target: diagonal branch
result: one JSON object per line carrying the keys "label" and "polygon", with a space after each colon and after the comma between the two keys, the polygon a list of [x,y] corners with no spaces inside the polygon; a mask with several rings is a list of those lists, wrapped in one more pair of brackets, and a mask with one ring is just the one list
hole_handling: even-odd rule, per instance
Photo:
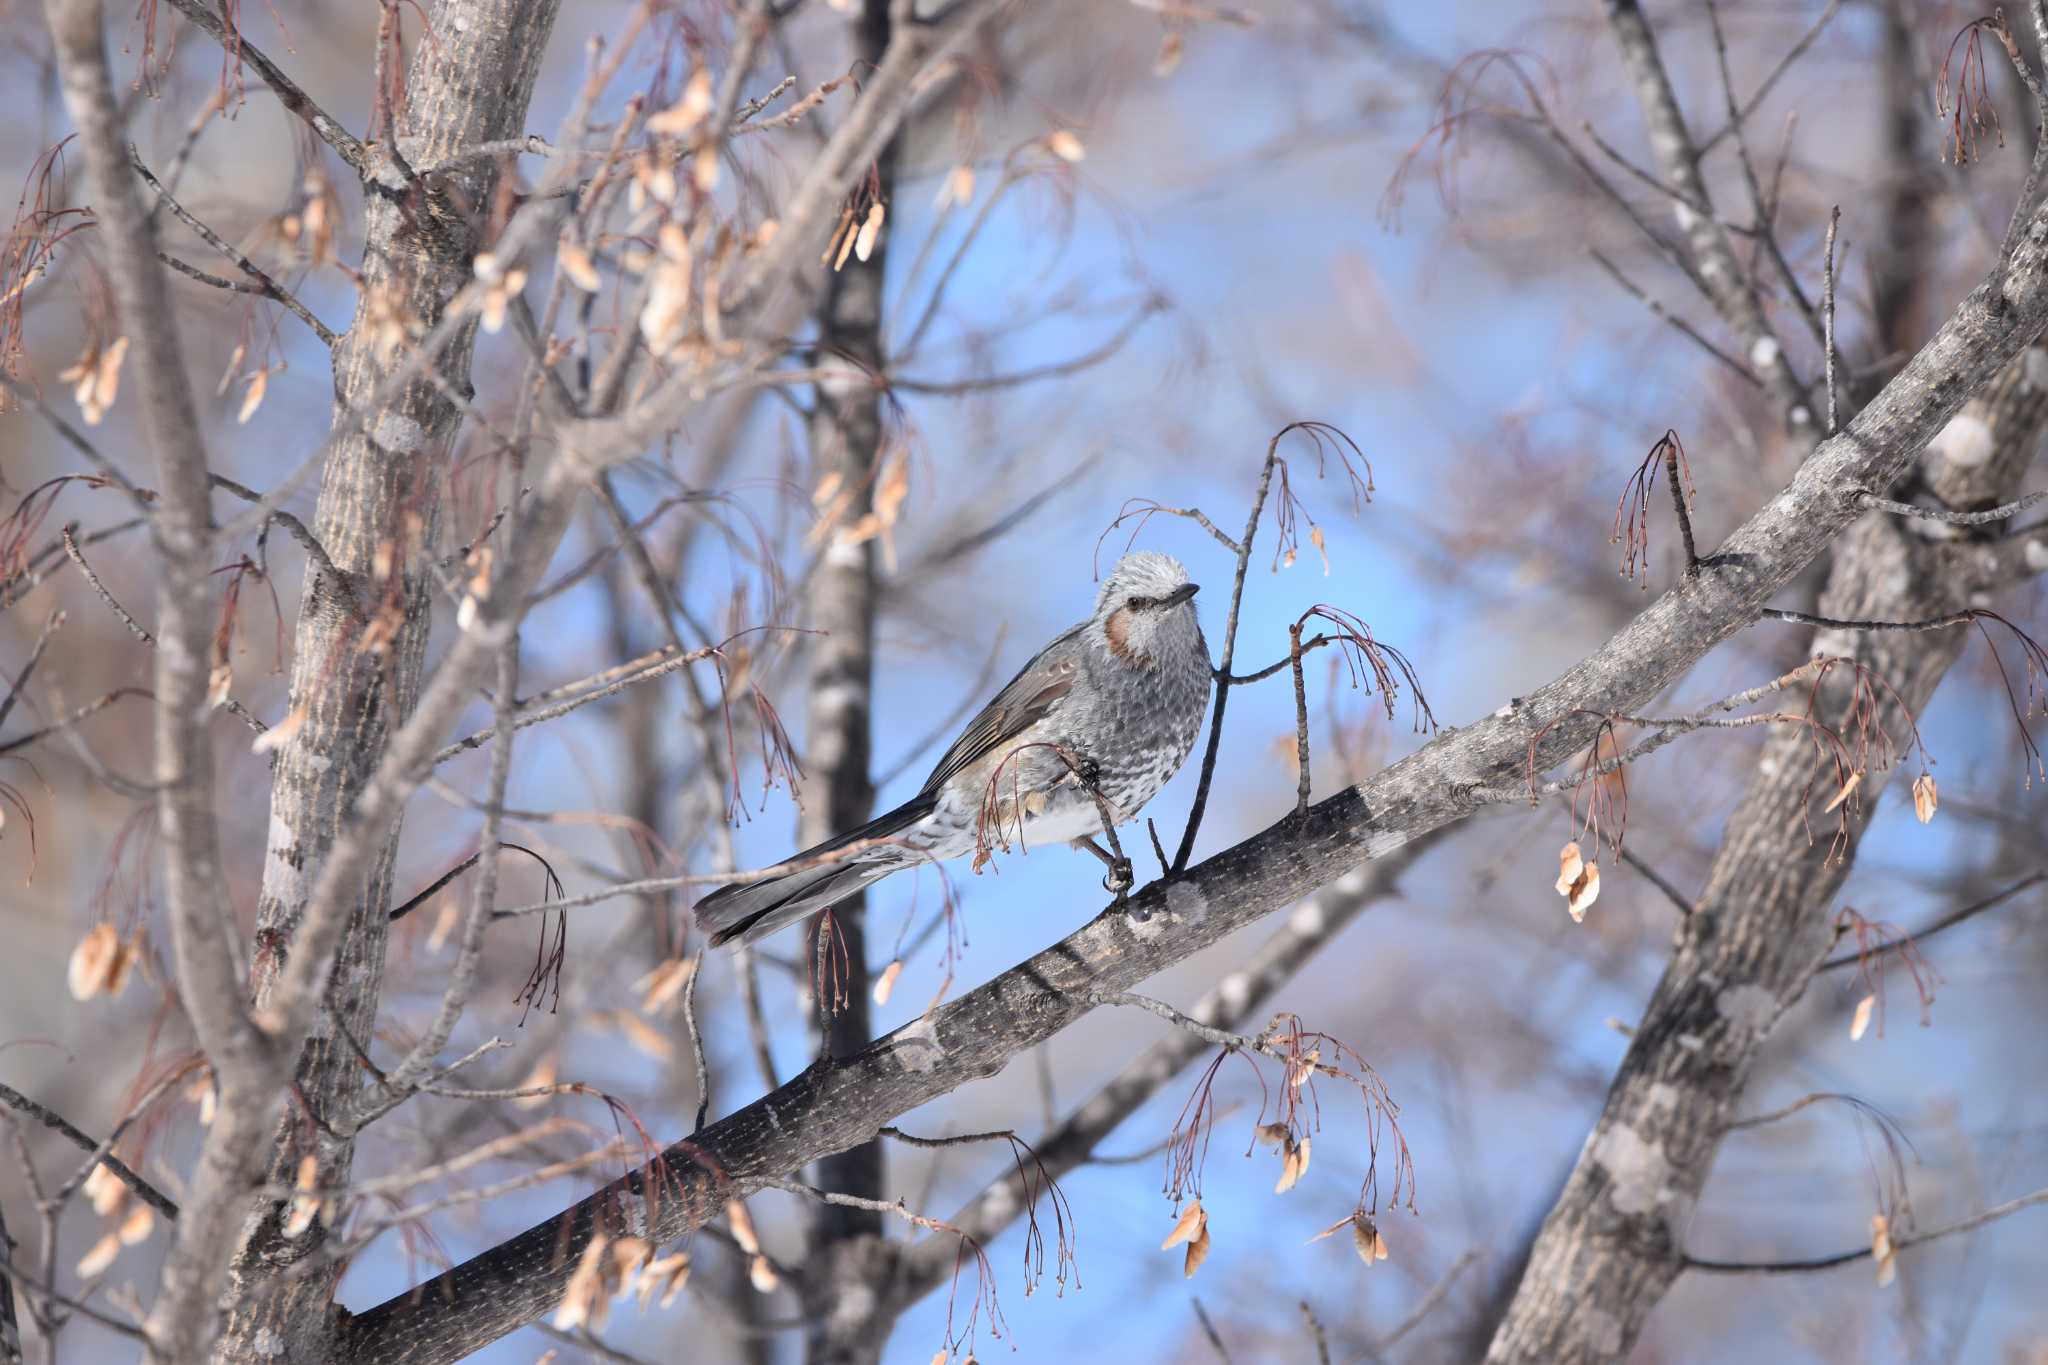
{"label": "diagonal branch", "polygon": [[[864,1143],[898,1114],[988,1074],[1085,1014],[1094,996],[1122,991],[1369,861],[1472,813],[1475,789],[1508,780],[1529,761],[1530,736],[1545,732],[1536,760],[1547,767],[1588,742],[1595,722],[1573,712],[1629,711],[1659,692],[1709,649],[1752,623],[1765,601],[1814,560],[1859,514],[1861,488],[1889,486],[1974,389],[2005,367],[2048,321],[2048,215],[2035,212],[2042,242],[2023,232],[2008,273],[2009,298],[1973,291],[1921,352],[1836,436],[1821,443],[1788,486],[1735,531],[1699,576],[1657,599],[1606,645],[1533,694],[1433,743],[1368,779],[1133,897],[1130,914],[1105,913],[1062,942],[850,1056],[814,1066],[784,1086],[667,1150],[658,1161],[601,1190],[560,1215],[351,1320],[350,1348],[356,1360],[445,1362],[542,1315],[557,1303],[577,1255],[600,1223],[636,1225],[663,1241],[716,1216],[726,1202],[821,1155]],[[465,687],[496,624],[489,607],[432,686]],[[390,816],[373,807],[362,816],[374,830]],[[608,445],[574,454],[588,467]],[[553,490],[543,490],[533,511],[555,505]]]}

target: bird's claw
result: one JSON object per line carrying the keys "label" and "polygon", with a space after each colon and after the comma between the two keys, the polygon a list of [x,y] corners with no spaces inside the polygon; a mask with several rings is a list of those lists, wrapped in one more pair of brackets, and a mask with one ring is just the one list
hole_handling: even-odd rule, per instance
{"label": "bird's claw", "polygon": [[1128,892],[1134,884],[1134,874],[1131,862],[1128,858],[1117,858],[1112,861],[1103,881],[1104,889],[1112,892],[1119,903],[1125,900]]}

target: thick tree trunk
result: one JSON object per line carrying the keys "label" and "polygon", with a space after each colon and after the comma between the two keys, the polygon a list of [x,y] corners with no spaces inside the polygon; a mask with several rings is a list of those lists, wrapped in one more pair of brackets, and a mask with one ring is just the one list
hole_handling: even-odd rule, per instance
{"label": "thick tree trunk", "polygon": [[[445,456],[463,414],[449,390],[466,396],[474,328],[465,328],[439,358],[440,382],[420,377],[382,408],[374,405],[404,354],[379,357],[375,317],[396,309],[421,332],[438,322],[450,298],[470,279],[477,233],[497,181],[496,163],[488,159],[406,191],[365,184],[365,251],[355,324],[334,350],[336,442],[324,468],[313,528],[345,584],[309,568],[296,629],[290,703],[305,719],[275,764],[267,855],[258,909],[252,988],[260,1010],[276,986],[320,865],[349,822],[357,799],[416,700],[431,616],[431,572]],[[397,140],[399,152],[412,167],[435,164],[464,148],[521,134],[558,0],[440,0],[428,17],[433,36],[416,41]],[[267,1165],[270,1183],[291,1185],[305,1156],[315,1156],[323,1186],[346,1182],[354,1149],[347,1113],[362,1075],[355,1046],[369,1047],[379,1003],[397,828],[376,856],[352,910],[328,1000],[297,1067],[298,1099],[279,1127]],[[279,1275],[326,1239],[318,1221],[297,1238],[285,1235],[289,1204],[266,1200],[250,1214],[231,1274],[229,1326],[215,1352],[218,1360],[317,1359],[341,1265],[302,1278]]]}
{"label": "thick tree trunk", "polygon": [[[849,254],[839,270],[826,275],[818,317],[818,364],[829,376],[820,382],[808,425],[816,479],[837,479],[844,502],[837,510],[839,534],[829,546],[811,592],[811,619],[828,632],[812,647],[806,746],[807,785],[798,844],[805,848],[865,822],[872,815],[871,744],[873,648],[878,600],[875,535],[845,536],[873,511],[884,438],[881,389],[883,301],[888,238],[885,228],[865,260]],[[880,1215],[870,1210],[822,1204],[813,1217],[802,1287],[809,1318],[807,1358],[816,1365],[856,1365],[877,1360],[885,1337],[871,1311],[890,1250],[881,1240]],[[821,1024],[817,1047],[824,1058],[851,1055],[871,1041],[871,1017],[864,893],[836,906],[811,935]],[[819,1160],[812,1177],[821,1189],[872,1199],[882,1198],[883,1156],[879,1143],[871,1141]],[[879,64],[890,39],[889,0],[866,0],[852,26],[855,70]],[[891,211],[898,140],[892,139],[877,157],[873,178],[863,183]]]}
{"label": "thick tree trunk", "polygon": [[[1798,999],[1835,939],[1828,911],[1890,772],[1871,758],[1841,844],[1831,845],[1835,817],[1819,810],[1838,788],[1829,763],[1815,782],[1815,741],[1802,727],[1786,726],[1767,740],[1749,790],[1733,816],[1701,899],[1680,927],[1677,945],[1563,1193],[1546,1220],[1486,1359],[1494,1365],[1586,1365],[1623,1359],[1684,1264],[1683,1232],[1762,1046],[1779,1017]],[[1992,588],[2003,557],[1986,554],[1986,537],[1925,521],[1872,512],[1851,528],[1837,546],[1819,614],[1838,620],[1922,621],[1963,610]],[[1963,511],[2010,497],[2032,459],[2048,412],[2048,396],[2027,379],[2032,350],[2015,360],[1927,451],[1919,481],[1930,504]],[[1973,632],[1956,627],[1924,632],[1819,631],[1811,653],[1855,659],[1872,679],[1885,729],[1901,752],[1921,711]],[[1815,719],[1856,743],[1848,714],[1856,702],[1853,670],[1843,664],[1830,672],[1814,707]]]}

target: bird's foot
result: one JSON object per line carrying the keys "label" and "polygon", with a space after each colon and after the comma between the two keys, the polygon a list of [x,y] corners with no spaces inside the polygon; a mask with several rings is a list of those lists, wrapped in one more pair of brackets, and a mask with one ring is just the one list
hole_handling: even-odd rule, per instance
{"label": "bird's foot", "polygon": [[1109,860],[1108,870],[1103,880],[1104,889],[1112,892],[1117,903],[1123,903],[1127,898],[1127,893],[1134,884],[1134,871],[1129,858],[1116,857]]}

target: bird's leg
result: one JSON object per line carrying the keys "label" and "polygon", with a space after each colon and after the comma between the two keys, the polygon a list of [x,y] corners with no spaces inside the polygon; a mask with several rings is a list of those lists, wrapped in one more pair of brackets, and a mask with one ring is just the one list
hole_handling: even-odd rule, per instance
{"label": "bird's leg", "polygon": [[1090,837],[1083,836],[1073,841],[1075,848],[1085,848],[1103,862],[1108,870],[1103,883],[1105,889],[1113,893],[1119,904],[1126,900],[1127,893],[1134,884],[1134,872],[1129,859],[1104,849]]}

